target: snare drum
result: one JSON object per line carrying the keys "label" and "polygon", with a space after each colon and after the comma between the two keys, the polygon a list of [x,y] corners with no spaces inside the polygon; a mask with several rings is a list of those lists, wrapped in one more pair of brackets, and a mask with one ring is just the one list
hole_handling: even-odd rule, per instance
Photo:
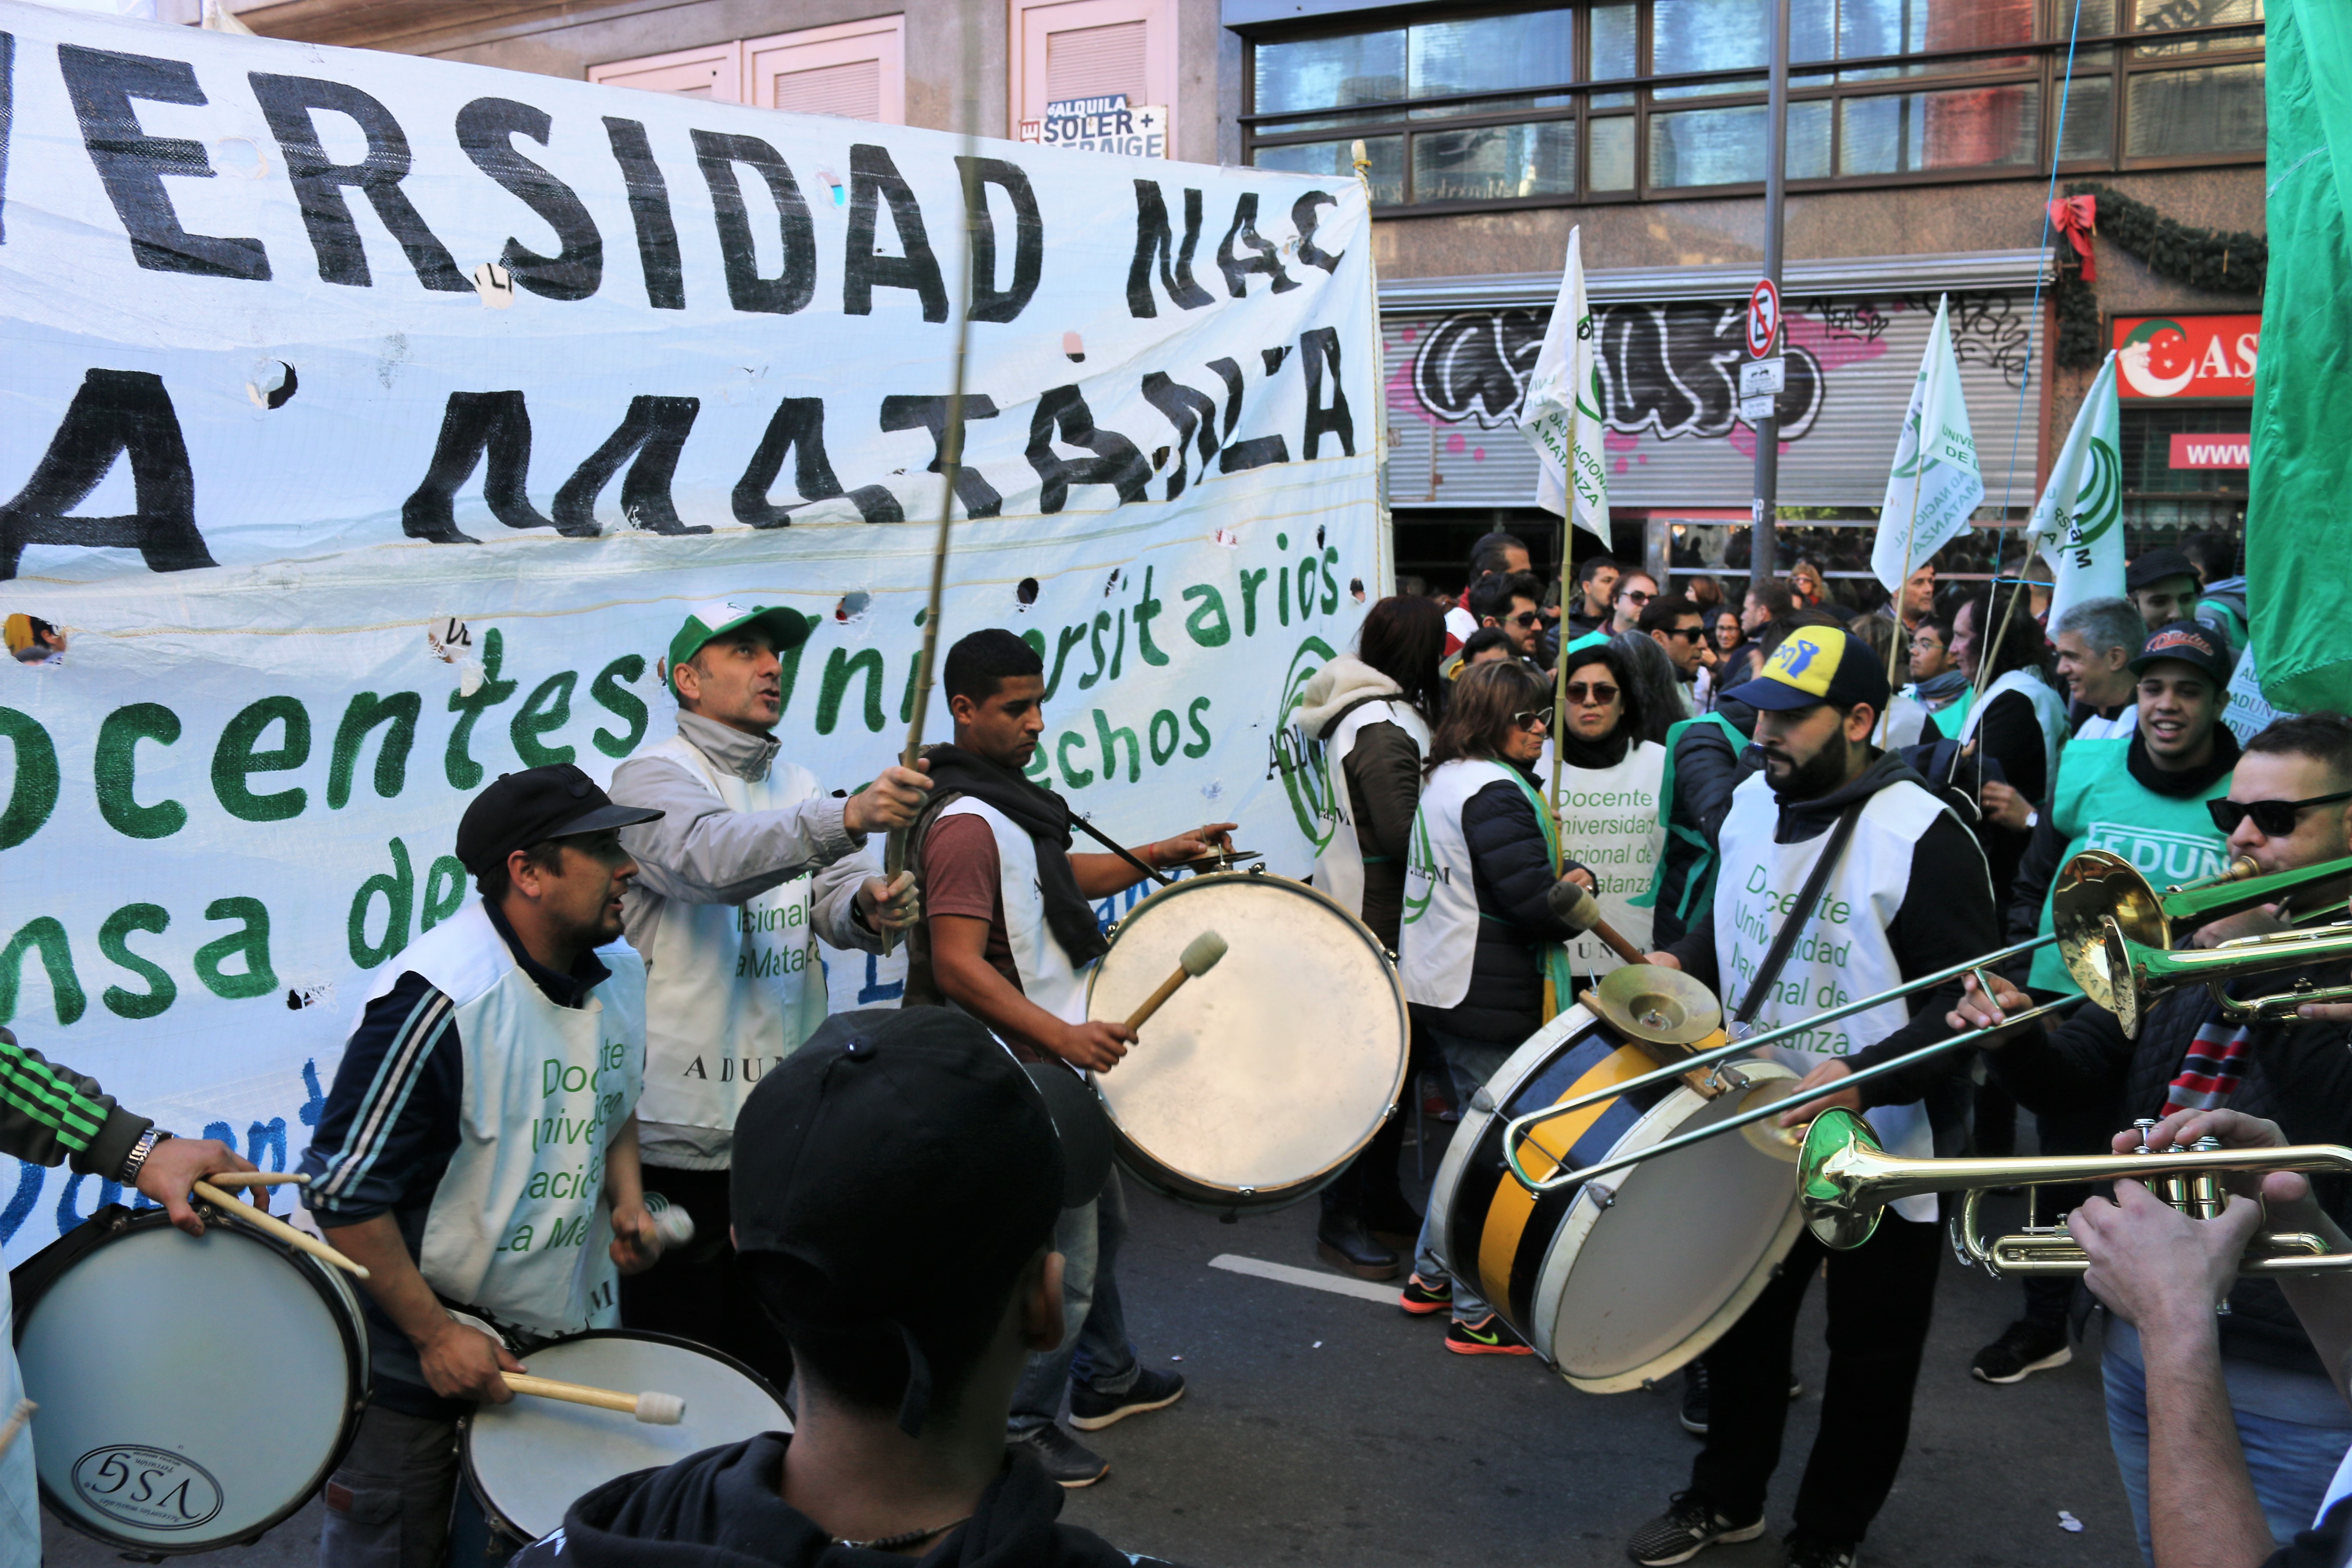
{"label": "snare drum", "polygon": [[201,1238],[179,1233],[161,1211],[131,1212],[111,1205],[15,1270],[16,1347],[27,1395],[40,1406],[32,1425],[41,1495],[49,1508],[77,1530],[127,1552],[175,1555],[248,1543],[302,1508],[333,1469],[355,1434],[370,1369],[359,1300],[338,1270],[230,1221],[213,1220]]}
{"label": "snare drum", "polygon": [[777,1390],[743,1363],[708,1347],[663,1335],[622,1330],[598,1330],[543,1344],[520,1357],[533,1375],[627,1393],[657,1392],[678,1395],[686,1402],[682,1421],[671,1426],[642,1423],[626,1414],[523,1394],[505,1405],[480,1405],[461,1422],[463,1462],[468,1483],[491,1523],[516,1540],[535,1541],[559,1527],[571,1502],[609,1479],[646,1468],[666,1467],[698,1451],[793,1426]]}
{"label": "snare drum", "polygon": [[[1431,1213],[1444,1221],[1437,1249],[1450,1272],[1472,1285],[1563,1379],[1587,1393],[1622,1392],[1666,1374],[1695,1358],[1728,1330],[1762,1290],[1801,1228],[1792,1147],[1769,1132],[1725,1136],[1538,1196],[1523,1188],[1504,1165],[1503,1128],[1510,1119],[1632,1078],[1659,1064],[1580,1005],[1561,1014],[1513,1054],[1465,1109],[1431,1193]],[[1737,1062],[1747,1085],[1708,1100],[1677,1079],[1651,1086],[1533,1129],[1520,1161],[1538,1178],[1640,1150],[1788,1093],[1797,1075],[1775,1062]]]}
{"label": "snare drum", "polygon": [[1112,1121],[1120,1163],[1147,1185],[1179,1200],[1221,1213],[1269,1210],[1307,1197],[1328,1184],[1391,1115],[1406,1071],[1410,1021],[1396,967],[1371,931],[1340,904],[1303,883],[1263,873],[1222,873],[1181,880],[1148,897],[1121,921],[1089,984],[1088,1018],[1123,1021],[1179,967],[1179,954],[1204,931],[1217,931],[1228,946],[1217,966],[1181,987],[1141,1029],[1139,1041],[1113,1070],[1092,1078]]}

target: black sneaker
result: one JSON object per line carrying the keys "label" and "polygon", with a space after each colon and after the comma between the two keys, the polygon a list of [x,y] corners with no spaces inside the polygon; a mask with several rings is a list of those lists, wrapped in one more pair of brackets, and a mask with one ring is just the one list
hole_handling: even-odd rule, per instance
{"label": "black sneaker", "polygon": [[[1685,1429],[1696,1436],[1706,1436],[1708,1431],[1709,1394],[1706,1371],[1703,1361],[1693,1361],[1684,1370],[1685,1384],[1679,1418]],[[1792,1376],[1788,1396],[1792,1403],[1801,1397],[1803,1387],[1801,1381]]]}
{"label": "black sneaker", "polygon": [[1443,1280],[1434,1285],[1425,1283],[1416,1271],[1411,1275],[1399,1298],[1399,1306],[1406,1313],[1416,1316],[1426,1316],[1445,1310],[1452,1302],[1451,1280]]}
{"label": "black sneaker", "polygon": [[1859,1554],[1859,1543],[1831,1541],[1793,1531],[1784,1541],[1785,1560],[1790,1568],[1855,1568]]}
{"label": "black sneaker", "polygon": [[1457,1354],[1532,1356],[1533,1349],[1502,1321],[1498,1314],[1491,1313],[1475,1323],[1466,1323],[1457,1319],[1450,1321],[1444,1340],[1445,1349]]}
{"label": "black sneaker", "polygon": [[2013,1322],[1996,1341],[1979,1351],[1970,1365],[1973,1376],[1992,1384],[2014,1384],[2033,1373],[2067,1364],[2073,1359],[2066,1324],[2043,1325],[2028,1319]]}
{"label": "black sneaker", "polygon": [[1075,1489],[1093,1485],[1107,1476],[1109,1463],[1085,1447],[1058,1426],[1050,1424],[1022,1434],[1009,1440],[1007,1447],[1035,1458],[1049,1478],[1066,1489]]}
{"label": "black sneaker", "polygon": [[1081,1383],[1074,1383],[1071,1391],[1071,1425],[1078,1430],[1092,1431],[1107,1427],[1129,1415],[1162,1409],[1182,1398],[1186,1385],[1181,1375],[1142,1369],[1129,1391],[1116,1394],[1100,1393]]}
{"label": "black sneaker", "polygon": [[1711,1545],[1750,1541],[1764,1533],[1765,1522],[1760,1509],[1755,1519],[1743,1524],[1718,1511],[1694,1491],[1674,1493],[1667,1512],[1638,1530],[1626,1545],[1629,1558],[1644,1568],[1662,1568],[1685,1562]]}

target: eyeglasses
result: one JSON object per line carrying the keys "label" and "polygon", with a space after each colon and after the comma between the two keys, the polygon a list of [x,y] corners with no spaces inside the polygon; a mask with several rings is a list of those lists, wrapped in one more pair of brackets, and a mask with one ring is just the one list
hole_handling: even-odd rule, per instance
{"label": "eyeglasses", "polygon": [[1538,710],[1517,712],[1512,715],[1510,721],[1512,727],[1522,730],[1533,730],[1548,726],[1550,715],[1546,711]]}
{"label": "eyeglasses", "polygon": [[2352,799],[2352,789],[2292,802],[2273,799],[2242,803],[2222,798],[2206,802],[2210,818],[2222,834],[2232,834],[2242,821],[2251,816],[2258,831],[2269,837],[2284,837],[2294,833],[2300,812],[2305,808]]}
{"label": "eyeglasses", "polygon": [[1538,612],[1522,612],[1508,617],[1507,624],[1522,627],[1530,627],[1538,625],[1541,617]]}
{"label": "eyeglasses", "polygon": [[1658,596],[1656,591],[1645,591],[1627,589],[1619,596],[1632,601],[1637,605],[1644,605],[1651,600]]}
{"label": "eyeglasses", "polygon": [[1706,633],[1704,626],[1690,626],[1671,629],[1666,635],[1687,642],[1696,642],[1705,637]]}
{"label": "eyeglasses", "polygon": [[1580,704],[1606,705],[1617,700],[1620,689],[1612,685],[1602,683],[1570,682],[1563,689],[1569,700]]}

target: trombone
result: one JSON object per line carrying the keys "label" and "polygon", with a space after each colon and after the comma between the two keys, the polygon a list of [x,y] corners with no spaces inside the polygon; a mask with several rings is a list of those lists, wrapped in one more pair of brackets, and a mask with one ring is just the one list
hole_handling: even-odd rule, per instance
{"label": "trombone", "polygon": [[[2242,939],[2198,954],[2169,952],[2175,927],[2185,930],[2352,875],[2352,858],[2263,876],[2251,858],[2239,857],[2213,876],[2158,890],[2125,860],[2105,851],[2086,850],[2069,859],[2053,888],[2053,933],[2011,945],[1807,1018],[1689,1054],[1645,1073],[1517,1117],[1506,1124],[1502,1147],[1507,1166],[1518,1184],[1537,1194],[1558,1190],[1763,1121],[1783,1110],[1777,1100],[1634,1152],[1539,1179],[1522,1164],[1521,1150],[1538,1126],[1675,1077],[1716,1092],[1747,1086],[1728,1059],[1968,974],[1990,995],[1984,968],[2055,943],[2083,993],[2011,1015],[1998,1025],[1964,1032],[1846,1076],[1837,1089],[1852,1089],[2088,1000],[2110,1007],[2134,1036],[2147,1002],[2170,988],[2309,962],[2315,957],[2352,956],[2352,922],[2315,930]],[[1684,1050],[1712,1031],[1720,1013],[1634,996],[1628,1007],[1594,1007],[1636,1044]],[[2239,1006],[2287,1008],[2315,1000],[2352,999],[2352,987],[2286,992]],[[1630,965],[1603,980],[1603,993],[1621,973],[1648,966]],[[1696,1031],[1685,1019],[1701,1015],[1710,1020]],[[2109,926],[2124,947],[2111,952]],[[1673,990],[1669,983],[1656,984],[1661,999]]]}
{"label": "trombone", "polygon": [[[2143,1181],[2154,1194],[2195,1218],[2218,1218],[2227,1202],[2219,1173],[2295,1170],[2352,1173],[2352,1149],[2326,1144],[2231,1151],[2207,1137],[2189,1148],[2150,1149],[2145,1136],[2155,1121],[2141,1120],[2142,1146],[2128,1154],[1958,1159],[1915,1159],[1885,1154],[1865,1119],[1834,1107],[1811,1123],[1799,1161],[1800,1207],[1815,1237],[1835,1250],[1858,1247],[1874,1234],[1886,1205],[1906,1197],[1953,1191],[1967,1193],[1954,1238],[1963,1260],[1981,1264],[1992,1274],[2080,1274],[2089,1258],[2063,1226],[2040,1226],[1987,1241],[1979,1228],[1979,1205],[1988,1188],[2130,1178]],[[2311,1233],[2263,1231],[2252,1237],[2239,1265],[2241,1275],[2277,1275],[2352,1269],[2352,1255],[2334,1251],[2323,1238]]]}

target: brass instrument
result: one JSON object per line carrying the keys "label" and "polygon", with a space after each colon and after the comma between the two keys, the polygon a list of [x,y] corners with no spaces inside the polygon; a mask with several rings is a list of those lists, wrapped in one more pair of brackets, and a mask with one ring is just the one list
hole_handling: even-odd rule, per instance
{"label": "brass instrument", "polygon": [[[1703,1045],[1714,1024],[1693,1032],[1692,982],[1674,990],[1674,1007],[1593,1007],[1629,1040],[1689,1052],[1648,1073],[1520,1116],[1507,1124],[1505,1163],[1518,1184],[1538,1194],[1568,1186],[1773,1117],[1779,1107],[1761,1103],[1705,1128],[1594,1165],[1537,1177],[1521,1163],[1521,1151],[1537,1127],[1652,1083],[1679,1076],[1708,1094],[1747,1087],[1731,1059],[1821,1026],[1968,974],[1990,995],[1983,969],[2055,942],[2084,996],[2070,996],[2008,1016],[2000,1024],[1954,1036],[1840,1079],[1840,1090],[1912,1067],[1927,1057],[1960,1048],[2089,999],[2109,1007],[2134,1037],[2148,1000],[2183,984],[2222,982],[2234,976],[2352,953],[2352,923],[2241,940],[2191,953],[2168,951],[2175,933],[2352,875],[2352,857],[2292,871],[2263,875],[2251,858],[2240,857],[2210,877],[2158,890],[2125,860],[2105,851],[2086,850],[2069,859],[2053,888],[2053,933],[2006,947],[1797,1022],[1715,1046]],[[2308,1001],[2352,1000],[2352,986],[2293,990],[2240,1005],[2246,1016],[2275,1016]],[[1622,988],[1627,995],[1666,993],[1664,983],[1638,975]],[[1622,968],[1603,980],[1603,993],[1620,976],[1647,965]]]}
{"label": "brass instrument", "polygon": [[2172,951],[2176,931],[2273,901],[2290,902],[2295,894],[2352,874],[2352,857],[2290,871],[2257,876],[2250,859],[2234,860],[2221,880],[2173,889],[2159,896],[2129,864],[2105,851],[2086,850],[2068,861],[2053,890],[2053,931],[2070,974],[2090,998],[2115,1013],[2128,1037],[2136,1038],[2150,1001],[2183,985],[2208,984],[2226,1016],[2236,1022],[2290,1016],[2303,1004],[2352,1000],[2352,985],[2320,987],[2304,979],[2287,990],[2242,1002],[2227,995],[2223,983],[2241,976],[2352,955],[2352,921],[2234,940],[2203,950]]}
{"label": "brass instrument", "polygon": [[[2142,1147],[2126,1154],[1959,1159],[1915,1159],[1885,1154],[1864,1118],[1833,1108],[1811,1122],[1799,1163],[1800,1206],[1814,1236],[1832,1249],[1859,1247],[1875,1230],[1885,1205],[1911,1196],[1944,1192],[1966,1192],[1954,1241],[1965,1261],[1979,1262],[1992,1274],[2080,1274],[2089,1259],[2062,1223],[1985,1240],[1978,1226],[1979,1204],[1988,1188],[2130,1178],[2143,1181],[2154,1194],[2194,1218],[2217,1218],[2228,1203],[2219,1173],[2286,1170],[2352,1173],[2352,1149],[2329,1144],[2253,1150],[2226,1150],[2209,1138],[2188,1149],[2152,1150],[2144,1142],[2153,1121],[2142,1121]],[[2335,1252],[2323,1238],[2310,1233],[2264,1231],[2252,1237],[2240,1264],[2241,1275],[2271,1275],[2352,1269],[2352,1253]]]}

